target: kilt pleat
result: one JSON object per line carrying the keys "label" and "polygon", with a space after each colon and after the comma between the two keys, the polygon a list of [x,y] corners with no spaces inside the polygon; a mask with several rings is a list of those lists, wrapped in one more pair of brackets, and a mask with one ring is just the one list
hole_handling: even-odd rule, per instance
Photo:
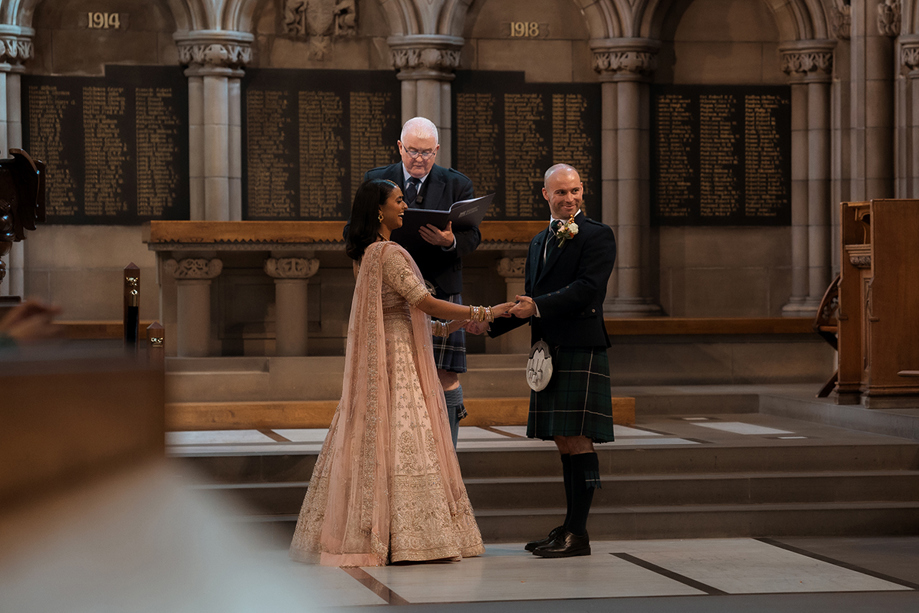
{"label": "kilt pleat", "polygon": [[556,436],[585,436],[598,443],[614,441],[609,365],[609,358],[605,347],[555,347],[551,349],[553,361],[553,375],[547,387],[539,392],[531,391],[527,437],[549,440]]}
{"label": "kilt pleat", "polygon": [[[465,373],[467,369],[465,341],[466,331],[462,328],[446,337],[433,336],[432,342],[434,357],[437,369],[458,373]],[[447,294],[438,288],[434,292],[434,297],[456,304],[462,304],[462,298],[460,294]]]}

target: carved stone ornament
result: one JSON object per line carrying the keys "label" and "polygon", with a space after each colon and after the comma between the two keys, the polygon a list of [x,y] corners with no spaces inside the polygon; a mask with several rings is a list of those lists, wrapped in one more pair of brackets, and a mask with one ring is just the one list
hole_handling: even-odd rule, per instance
{"label": "carved stone ornament", "polygon": [[354,37],[357,33],[357,19],[356,0],[284,0],[283,15],[284,32],[288,38],[309,42],[307,54],[310,60],[324,60],[331,48],[331,37]]}
{"label": "carved stone ornament", "polygon": [[210,280],[216,278],[222,271],[222,260],[215,258],[211,259],[205,258],[185,258],[180,260],[168,260],[166,263],[166,271],[172,274],[176,280]]}
{"label": "carved stone ornament", "polygon": [[287,258],[270,258],[265,261],[264,268],[265,272],[271,277],[277,279],[307,279],[315,275],[319,268],[319,260],[314,258],[307,258],[289,257]]}
{"label": "carved stone ornament", "polygon": [[885,0],[877,5],[878,12],[877,23],[878,30],[881,35],[891,37],[895,37],[900,34],[901,24],[901,4],[900,0]]}
{"label": "carved stone ornament", "polygon": [[909,72],[919,70],[919,41],[908,46],[904,44],[901,48],[901,65],[905,71]]}
{"label": "carved stone ornament", "polygon": [[245,67],[252,60],[252,51],[251,46],[242,43],[220,42],[189,42],[180,43],[178,47],[181,64],[236,69]]}
{"label": "carved stone ornament", "polygon": [[460,51],[456,49],[449,49],[428,47],[426,48],[397,48],[392,50],[392,63],[394,68],[398,70],[427,69],[441,71],[454,71],[460,64]]}
{"label": "carved stone ornament", "polygon": [[630,50],[616,51],[595,51],[593,55],[594,59],[594,70],[599,73],[629,73],[644,76],[651,75],[656,68],[656,54],[651,52]]}
{"label": "carved stone ornament", "polygon": [[851,24],[852,20],[851,11],[851,5],[843,3],[842,0],[836,0],[831,8],[832,21],[831,26],[834,37],[841,40],[849,40],[851,37]]}
{"label": "carved stone ornament", "polygon": [[33,45],[31,40],[18,37],[4,36],[0,38],[0,61],[12,64],[20,64],[33,57]]}
{"label": "carved stone ornament", "polygon": [[525,269],[526,257],[506,257],[499,260],[497,267],[497,271],[502,277],[509,278],[522,278],[525,273]]}
{"label": "carved stone ornament", "polygon": [[833,61],[833,55],[832,51],[803,50],[782,52],[782,71],[791,76],[811,78],[815,77],[822,78],[828,78],[832,75]]}

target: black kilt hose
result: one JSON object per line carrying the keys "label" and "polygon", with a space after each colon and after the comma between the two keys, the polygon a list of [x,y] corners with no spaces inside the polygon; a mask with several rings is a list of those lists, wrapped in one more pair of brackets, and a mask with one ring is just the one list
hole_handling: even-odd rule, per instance
{"label": "black kilt hose", "polygon": [[581,347],[551,347],[553,374],[547,387],[539,392],[531,391],[527,437],[551,440],[556,436],[584,436],[598,443],[614,441],[609,361],[606,347],[585,348]]}

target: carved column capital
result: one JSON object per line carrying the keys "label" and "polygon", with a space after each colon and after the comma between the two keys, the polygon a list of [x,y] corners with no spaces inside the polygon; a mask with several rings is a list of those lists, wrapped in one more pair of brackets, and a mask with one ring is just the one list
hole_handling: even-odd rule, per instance
{"label": "carved column capital", "polygon": [[832,80],[834,48],[836,44],[836,40],[811,40],[809,41],[797,41],[780,45],[779,50],[782,55],[782,69],[789,77],[789,82],[828,82]]}
{"label": "carved column capital", "polygon": [[879,35],[896,38],[900,33],[901,27],[901,14],[902,12],[900,0],[885,0],[877,4],[877,24]]}
{"label": "carved column capital", "polygon": [[593,53],[594,70],[600,74],[603,81],[644,81],[649,79],[657,67],[657,55],[661,43],[650,39],[634,38],[632,39],[594,39],[589,42]]}
{"label": "carved column capital", "polygon": [[899,58],[902,72],[906,73],[910,73],[911,77],[915,77],[919,76],[919,35],[908,35],[900,37],[900,56]]}
{"label": "carved column capital", "polygon": [[180,63],[189,67],[185,74],[191,75],[220,74],[230,76],[241,76],[243,70],[252,60],[252,44],[255,37],[250,33],[243,32],[202,30],[185,33],[178,33],[173,36],[178,48]]}
{"label": "carved column capital", "polygon": [[413,35],[401,37],[390,37],[387,41],[391,49],[393,67],[399,71],[398,79],[402,80],[411,79],[424,79],[453,80],[453,72],[458,68],[464,40],[460,37],[437,35]]}
{"label": "carved column capital", "polygon": [[179,281],[192,280],[211,280],[217,277],[222,271],[223,264],[221,260],[216,258],[184,258],[179,260],[171,259],[165,263],[166,272],[172,274],[175,279]]}
{"label": "carved column capital", "polygon": [[498,261],[497,267],[497,271],[503,278],[523,278],[525,273],[526,257],[504,257]]}
{"label": "carved column capital", "polygon": [[0,24],[0,63],[8,65],[8,67],[3,67],[4,71],[19,72],[24,71],[24,63],[34,57],[34,50],[32,39],[35,33],[34,29],[30,28]]}
{"label": "carved column capital", "polygon": [[287,257],[285,258],[270,258],[265,261],[264,268],[266,274],[275,279],[307,279],[315,275],[319,268],[319,260],[315,258]]}

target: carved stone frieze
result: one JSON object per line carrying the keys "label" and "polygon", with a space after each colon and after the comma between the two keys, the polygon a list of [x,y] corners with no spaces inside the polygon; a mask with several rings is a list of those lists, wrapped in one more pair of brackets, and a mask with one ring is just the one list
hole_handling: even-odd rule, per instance
{"label": "carved stone frieze", "polygon": [[420,68],[447,71],[454,71],[459,65],[460,51],[455,49],[419,48],[392,49],[392,59],[393,67],[399,70]]}
{"label": "carved stone frieze", "polygon": [[0,61],[12,64],[21,64],[33,57],[33,45],[31,40],[15,36],[0,36]]}
{"label": "carved stone frieze", "polygon": [[835,0],[834,4],[830,7],[832,20],[831,26],[834,37],[841,40],[849,40],[851,37],[851,23],[852,19],[851,12],[851,5],[843,3],[842,0]]}
{"label": "carved stone frieze", "polygon": [[319,268],[319,260],[315,258],[286,257],[288,258],[270,258],[265,261],[264,268],[265,272],[271,277],[277,279],[307,279],[315,275]]}
{"label": "carved stone frieze", "polygon": [[500,259],[497,265],[497,271],[502,277],[509,278],[522,278],[525,273],[526,257],[505,257]]}
{"label": "carved stone frieze", "polygon": [[601,75],[601,80],[608,81],[646,81],[653,74],[657,67],[657,56],[660,45],[659,41],[641,38],[631,38],[627,39],[592,39],[590,43],[593,54],[593,69]]}
{"label": "carved stone frieze", "polygon": [[599,73],[631,73],[644,76],[651,75],[656,68],[656,54],[651,52],[633,51],[595,51],[593,55],[594,63],[594,70]]}
{"label": "carved stone frieze", "polygon": [[437,35],[413,35],[404,37],[392,37],[387,40],[391,50],[392,66],[399,71],[399,79],[426,78],[452,78],[452,73],[459,66],[463,42],[463,38]]}
{"label": "carved stone frieze", "polygon": [[833,67],[833,52],[829,50],[815,49],[798,49],[794,50],[782,50],[782,70],[791,77],[807,80],[825,81],[831,79]]}
{"label": "carved stone frieze", "polygon": [[252,51],[250,46],[236,43],[205,42],[191,43],[179,44],[180,63],[187,65],[194,65],[208,67],[231,68],[243,68],[252,60]]}
{"label": "carved stone frieze", "polygon": [[901,46],[900,61],[902,69],[905,73],[919,70],[919,40],[915,40],[901,41]]}
{"label": "carved stone frieze", "polygon": [[895,37],[900,34],[901,24],[901,0],[885,0],[877,5],[877,9],[878,13],[877,20],[878,31],[882,36]]}
{"label": "carved stone frieze", "polygon": [[170,259],[165,264],[166,271],[172,274],[176,280],[210,280],[216,278],[222,271],[223,264],[221,260],[216,258],[185,258],[180,260]]}
{"label": "carved stone frieze", "polygon": [[330,51],[332,38],[339,37],[354,37],[357,33],[357,15],[356,0],[284,0],[283,17],[283,30],[287,38],[308,42],[307,56],[313,60],[324,60]]}

